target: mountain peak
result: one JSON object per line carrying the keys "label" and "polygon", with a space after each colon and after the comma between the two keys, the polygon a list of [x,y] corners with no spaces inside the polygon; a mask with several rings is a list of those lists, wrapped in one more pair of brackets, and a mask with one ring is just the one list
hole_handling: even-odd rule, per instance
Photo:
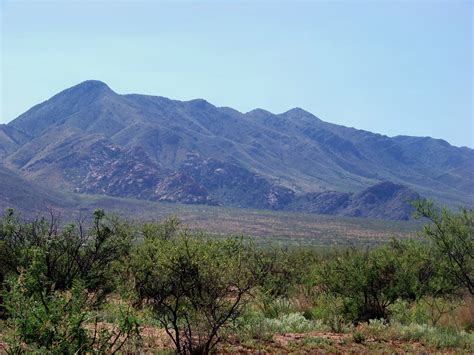
{"label": "mountain peak", "polygon": [[194,108],[197,109],[213,108],[216,107],[204,99],[200,98],[197,98],[184,102],[190,105]]}
{"label": "mountain peak", "polygon": [[[110,97],[116,95],[105,83],[97,80],[88,80],[64,90],[47,100],[35,106],[8,124],[18,129],[23,132],[28,132],[29,135],[33,137],[59,124],[63,124],[67,120],[74,114],[77,114],[81,109],[87,111],[86,108],[93,104],[101,105],[100,100],[105,97]],[[93,116],[89,114],[87,117],[91,119]]]}
{"label": "mountain peak", "polygon": [[274,114],[266,110],[259,108],[255,108],[257,109],[254,109],[245,113],[245,115],[257,117],[262,117],[273,116]]}
{"label": "mountain peak", "polygon": [[99,80],[86,80],[70,88],[63,91],[63,92],[72,91],[79,91],[77,90],[86,91],[112,91],[109,86],[105,83]]}
{"label": "mountain peak", "polygon": [[309,112],[299,107],[295,107],[285,112],[286,113],[293,113],[306,114],[310,114]]}
{"label": "mountain peak", "polygon": [[279,114],[279,116],[288,117],[286,118],[294,119],[298,119],[307,118],[320,120],[318,118],[311,113],[299,107],[295,107],[283,113]]}
{"label": "mountain peak", "polygon": [[89,102],[96,99],[104,95],[116,94],[106,83],[98,80],[87,80],[64,90],[54,96],[49,100],[64,99],[69,100],[71,99],[76,101],[79,100]]}

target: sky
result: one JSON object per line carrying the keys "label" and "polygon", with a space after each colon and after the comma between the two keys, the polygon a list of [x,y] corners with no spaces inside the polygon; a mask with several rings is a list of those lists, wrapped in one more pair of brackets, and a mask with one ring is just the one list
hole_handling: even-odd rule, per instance
{"label": "sky", "polygon": [[203,98],[217,106],[230,106],[244,113],[258,107],[278,114],[297,106],[310,111],[322,120],[388,135],[430,136],[444,139],[454,145],[474,147],[473,106],[473,1],[408,1],[264,1],[93,1],[85,0],[43,1],[1,0],[0,123],[7,123],[28,109],[66,88],[88,79],[104,80],[117,93],[142,93],[184,100]]}

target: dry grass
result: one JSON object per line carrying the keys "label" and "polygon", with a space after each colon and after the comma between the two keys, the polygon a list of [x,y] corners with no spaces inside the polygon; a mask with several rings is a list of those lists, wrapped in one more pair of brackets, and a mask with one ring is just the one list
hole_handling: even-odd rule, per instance
{"label": "dry grass", "polygon": [[474,299],[471,295],[466,295],[459,306],[455,308],[452,312],[448,312],[442,315],[439,320],[437,324],[442,327],[449,327],[457,329],[469,329],[470,331],[474,331]]}

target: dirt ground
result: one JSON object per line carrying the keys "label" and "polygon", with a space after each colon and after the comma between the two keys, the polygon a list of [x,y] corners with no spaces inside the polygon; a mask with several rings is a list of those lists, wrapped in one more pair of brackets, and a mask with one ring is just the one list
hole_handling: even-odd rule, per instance
{"label": "dirt ground", "polygon": [[370,354],[374,353],[385,354],[404,354],[408,353],[425,354],[440,353],[444,354],[459,353],[458,350],[449,351],[444,349],[443,351],[427,347],[418,342],[386,341],[380,342],[369,339],[361,344],[355,343],[350,334],[342,334],[322,332],[310,332],[312,333],[298,334],[291,333],[275,335],[271,342],[256,343],[251,346],[240,344],[232,344],[232,341],[222,345],[218,352],[224,354],[240,353],[241,354],[258,353],[277,354],[320,354],[327,353],[350,354]]}
{"label": "dirt ground", "polygon": [[[444,354],[454,354],[469,353],[456,349],[438,349],[427,346],[419,342],[411,342],[394,340],[378,341],[369,338],[362,343],[355,343],[351,334],[344,334],[325,332],[311,332],[301,334],[293,333],[277,334],[269,341],[253,340],[243,343],[234,337],[230,337],[221,343],[216,350],[218,354],[324,354],[328,353],[347,354]],[[124,353],[173,353],[173,344],[163,330],[145,326],[140,329],[142,340],[139,348],[131,344],[121,349]],[[6,354],[7,344],[0,339],[0,354]]]}
{"label": "dirt ground", "polygon": [[[351,334],[342,334],[326,332],[311,332],[302,334],[291,333],[279,334],[274,335],[272,340],[268,341],[253,341],[242,343],[236,338],[231,337],[218,345],[217,354],[322,354],[327,353],[350,354],[405,354],[409,353],[424,354],[458,354],[463,352],[458,349],[438,349],[427,346],[419,342],[412,342],[392,340],[382,341],[376,341],[372,339],[367,339],[361,344],[354,342]],[[150,352],[172,352],[172,344],[169,340],[164,332],[151,327],[146,327],[142,329],[143,348],[139,351]]]}

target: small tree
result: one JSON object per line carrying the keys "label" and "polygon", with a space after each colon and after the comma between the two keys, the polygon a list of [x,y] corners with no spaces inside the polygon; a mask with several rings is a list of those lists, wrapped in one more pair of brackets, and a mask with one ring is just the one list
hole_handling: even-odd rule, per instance
{"label": "small tree", "polygon": [[263,274],[259,281],[260,289],[271,298],[277,298],[281,297],[290,298],[299,286],[312,284],[312,273],[314,266],[321,258],[319,254],[312,250],[296,249],[267,248],[256,253],[256,269]]}
{"label": "small tree", "polygon": [[144,239],[162,239],[167,240],[175,237],[179,233],[179,229],[181,222],[177,217],[174,216],[169,218],[163,222],[146,222],[141,225],[140,231]]}
{"label": "small tree", "polygon": [[320,270],[320,283],[324,291],[332,295],[342,298],[343,302],[345,315],[355,322],[381,318],[387,319],[389,316],[388,307],[398,299],[413,301],[432,291],[433,287],[439,285],[438,273],[428,250],[419,243],[393,241],[390,245],[367,251],[351,250],[326,261]]}
{"label": "small tree", "polygon": [[424,226],[421,235],[430,241],[436,253],[436,257],[435,262],[439,264],[444,272],[445,277],[456,284],[460,288],[466,289],[474,296],[474,210],[469,210],[461,207],[458,213],[454,213],[445,208],[440,209],[435,207],[431,201],[421,200],[414,203],[416,210],[415,217],[428,219],[430,223]]}
{"label": "small tree", "polygon": [[132,258],[132,268],[135,280],[135,288],[139,301],[148,303],[153,309],[154,315],[172,340],[178,353],[208,354],[220,340],[221,330],[239,315],[246,300],[246,296],[255,284],[255,276],[247,266],[250,256],[250,249],[244,246],[241,240],[212,241],[194,237],[183,233],[170,239],[155,237],[146,237],[144,243],[138,246]]}
{"label": "small tree", "polygon": [[[120,326],[111,332],[99,329],[98,324],[100,309],[106,295],[114,289],[114,273],[115,267],[129,252],[133,235],[128,225],[106,217],[102,210],[95,210],[90,228],[86,229],[80,223],[77,227],[71,224],[61,227],[56,217],[52,213],[50,219],[38,218],[32,221],[24,221],[9,209],[0,223],[0,268],[2,276],[7,281],[2,284],[7,323],[12,329],[11,351],[20,350],[60,353],[95,351],[115,351],[137,330],[136,323],[130,314],[125,313]],[[87,323],[95,329],[93,336],[86,328]]]}
{"label": "small tree", "polygon": [[43,268],[41,275],[43,282],[56,290],[64,290],[71,289],[74,279],[81,279],[88,290],[108,293],[113,286],[113,265],[129,253],[133,236],[133,231],[131,225],[119,222],[115,217],[106,217],[103,210],[95,210],[89,228],[85,228],[82,222],[75,224],[67,224],[61,227],[59,219],[54,213],[50,213],[50,218],[41,217],[30,221],[24,221],[12,210],[7,210],[4,217],[0,222],[0,269],[5,275],[10,274],[19,275],[20,271],[28,267],[33,261],[31,250],[36,249],[41,251]]}
{"label": "small tree", "polygon": [[95,295],[88,292],[83,281],[76,279],[70,289],[66,291],[53,290],[43,287],[37,274],[42,273],[41,250],[36,250],[33,259],[33,263],[17,277],[11,276],[7,282],[8,292],[5,292],[5,307],[8,313],[8,317],[6,323],[11,329],[6,339],[10,346],[8,350],[12,353],[21,353],[26,352],[62,354],[94,352],[107,353],[116,353],[132,337],[138,335],[138,328],[136,319],[130,309],[125,309],[120,315],[118,325],[110,329],[102,328],[98,322],[100,318]]}

